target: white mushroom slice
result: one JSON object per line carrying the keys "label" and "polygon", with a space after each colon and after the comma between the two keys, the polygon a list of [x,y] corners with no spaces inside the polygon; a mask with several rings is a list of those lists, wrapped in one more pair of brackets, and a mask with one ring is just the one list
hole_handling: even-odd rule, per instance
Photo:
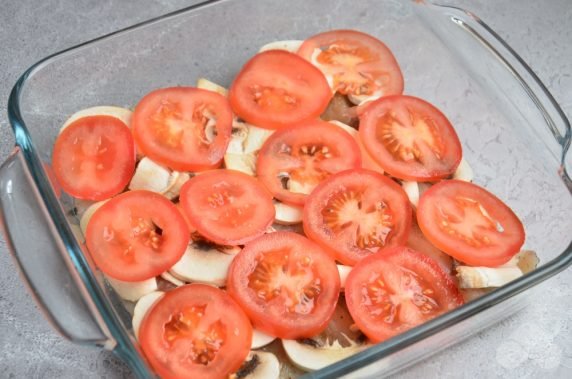
{"label": "white mushroom slice", "polygon": [[534,251],[530,250],[522,250],[514,256],[511,260],[504,264],[500,266],[500,268],[513,267],[517,267],[525,274],[535,269],[538,265],[540,261],[537,255]]}
{"label": "white mushroom slice", "polygon": [[197,82],[197,88],[208,90],[221,94],[223,96],[227,97],[228,95],[228,90],[222,86],[219,85],[204,78],[199,78]]}
{"label": "white mushroom slice", "polygon": [[182,187],[191,177],[190,173],[173,171],[169,179],[169,183],[168,187],[162,194],[170,200],[172,200],[178,197],[180,193]]}
{"label": "white mushroom slice", "polygon": [[136,301],[145,295],[154,291],[158,290],[157,281],[155,277],[141,281],[135,282],[128,282],[122,281],[112,278],[108,276],[105,276],[106,279],[120,297],[125,300],[132,301]]}
{"label": "white mushroom slice", "polygon": [[257,349],[265,346],[269,344],[277,338],[273,336],[271,336],[257,329],[253,329],[252,341],[251,345],[251,349]]}
{"label": "white mushroom slice", "polygon": [[75,113],[67,119],[61,128],[60,133],[72,123],[76,121],[81,118],[91,116],[101,116],[99,115],[115,117],[124,123],[128,127],[130,127],[132,112],[131,110],[125,108],[113,106],[97,106],[95,107],[87,108],[79,111]]}
{"label": "white mushroom slice", "polygon": [[336,120],[330,120],[328,122],[337,126],[341,128],[347,132],[355,138],[359,137],[358,136],[358,130],[346,124]]}
{"label": "white mushroom slice", "polygon": [[249,133],[249,129],[246,124],[235,119],[232,124],[231,139],[225,153],[244,154],[244,146],[246,142]]}
{"label": "white mushroom slice", "polygon": [[275,222],[279,224],[286,225],[291,225],[296,224],[302,222],[303,212],[303,207],[300,207],[286,204],[275,200],[273,202],[275,209]]}
{"label": "white mushroom slice", "polygon": [[256,152],[261,149],[266,140],[274,133],[274,130],[265,129],[246,123],[245,124],[248,128],[248,136],[244,144],[244,153],[252,153]]}
{"label": "white mushroom slice", "polygon": [[286,40],[282,41],[277,41],[269,43],[264,45],[259,49],[259,53],[266,51],[273,50],[281,50],[296,53],[304,41],[302,40]]}
{"label": "white mushroom slice", "polygon": [[229,376],[229,379],[278,379],[280,375],[280,364],[276,356],[269,352],[255,351],[251,351],[248,355],[245,361],[241,367],[236,373]]}
{"label": "white mushroom slice", "polygon": [[300,193],[308,195],[313,191],[316,186],[315,184],[307,183],[302,183],[297,181],[290,178],[287,183],[288,191],[296,193]]}
{"label": "white mushroom slice", "polygon": [[463,158],[462,159],[459,165],[453,175],[453,179],[455,179],[470,182],[473,180],[474,176],[473,170],[472,169],[468,162]]}
{"label": "white mushroom slice", "polygon": [[168,169],[156,163],[145,156],[138,164],[134,174],[128,187],[131,190],[147,190],[158,193],[162,193],[168,189],[171,173]]}
{"label": "white mushroom slice", "polygon": [[85,210],[80,220],[80,227],[81,231],[85,237],[86,233],[87,227],[90,220],[94,213],[103,205],[108,201],[104,200],[99,202],[94,203]]}
{"label": "white mushroom slice", "polygon": [[345,283],[348,275],[352,269],[352,268],[353,267],[344,265],[338,264],[337,263],[337,267],[340,278],[340,285],[341,283],[340,290],[344,291],[345,287]]}
{"label": "white mushroom slice", "polygon": [[499,287],[523,275],[519,267],[500,267],[495,268],[483,267],[461,266],[456,267],[459,288],[480,288]]}
{"label": "white mushroom slice", "polygon": [[159,276],[162,278],[168,282],[169,282],[177,287],[183,286],[185,283],[185,282],[177,278],[168,272],[164,272]]}
{"label": "white mushroom slice", "polygon": [[371,95],[360,95],[348,94],[347,96],[348,98],[353,104],[358,105],[362,105],[366,103],[367,102],[374,101],[378,99],[383,96],[383,91],[379,90],[377,91]]}
{"label": "white mushroom slice", "polygon": [[147,294],[139,299],[136,304],[134,308],[132,322],[132,328],[136,338],[138,339],[139,328],[144,317],[148,311],[165,293],[161,291],[155,291]]}
{"label": "white mushroom slice", "polygon": [[177,278],[186,282],[191,282],[209,284],[219,287],[224,286],[226,282],[228,269],[237,252],[231,253],[222,252],[212,244],[202,241],[193,241],[187,248],[181,259],[174,265],[171,268],[169,272]]}
{"label": "white mushroom slice", "polygon": [[310,371],[315,371],[353,355],[366,349],[369,345],[356,343],[347,338],[351,345],[344,348],[336,339],[333,343],[319,344],[315,339],[292,340],[282,340],[282,344],[288,356],[294,365],[303,370]]}
{"label": "white mushroom slice", "polygon": [[242,154],[227,153],[224,155],[224,159],[225,167],[228,169],[239,171],[251,176],[255,176],[256,172],[256,156],[254,153]]}
{"label": "white mushroom slice", "polygon": [[419,202],[419,198],[420,196],[418,183],[414,181],[403,181],[402,180],[401,185],[403,189],[407,195],[409,199],[409,200],[414,207],[417,208]]}

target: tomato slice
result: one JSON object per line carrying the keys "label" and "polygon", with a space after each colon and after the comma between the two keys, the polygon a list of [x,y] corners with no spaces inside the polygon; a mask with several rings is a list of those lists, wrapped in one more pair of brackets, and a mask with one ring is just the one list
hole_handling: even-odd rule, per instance
{"label": "tomato slice", "polygon": [[135,170],[135,145],[129,129],[124,123],[115,117],[107,116],[91,116],[78,119],[63,130],[56,139],[52,157],[52,164],[54,175],[64,191],[76,198],[97,201],[106,199],[119,193],[127,186]]}
{"label": "tomato slice", "polygon": [[456,259],[469,265],[480,266],[497,266],[507,262],[520,251],[525,239],[525,232],[522,223],[510,208],[495,196],[486,190],[472,183],[456,180],[446,180],[435,185],[422,194],[420,199],[417,214],[419,225],[426,238],[438,248]]}
{"label": "tomato slice", "polygon": [[346,95],[369,96],[383,96],[399,94],[403,93],[403,77],[398,64],[390,49],[382,42],[370,35],[355,30],[334,30],[315,35],[304,41],[297,53],[318,67],[330,80],[334,91]]}
{"label": "tomato slice", "polygon": [[412,211],[407,196],[401,187],[392,180],[376,172],[363,169],[356,169],[342,172],[332,176],[320,184],[307,199],[304,209],[303,222],[304,231],[308,237],[320,244],[337,260],[347,265],[354,265],[362,259],[389,247],[406,243],[411,225]]}
{"label": "tomato slice", "polygon": [[173,87],[156,90],[146,95],[137,105],[133,114],[132,122],[135,141],[142,152],[156,162],[180,171],[197,171],[218,167],[222,160],[231,136],[233,114],[228,101],[224,96],[211,91],[189,87]]}
{"label": "tomato slice", "polygon": [[353,137],[341,128],[323,121],[314,121],[309,123],[277,131],[268,138],[260,151],[257,163],[257,176],[277,199],[292,205],[303,205],[308,194],[323,180],[332,174],[348,169],[360,167],[361,159],[359,148]]}
{"label": "tomato slice", "polygon": [[252,327],[247,317],[233,299],[223,291],[211,286],[199,284],[190,284],[169,291],[151,308],[142,321],[139,332],[139,338],[142,349],[154,370],[162,379],[181,378],[224,378],[239,369],[249,352],[252,338]]}
{"label": "tomato slice", "polygon": [[394,247],[381,254],[372,255],[359,262],[348,275],[346,282],[345,293],[347,306],[356,324],[365,335],[375,342],[383,341],[453,309],[463,304],[463,298],[452,279],[430,258],[420,253],[405,247]]}
{"label": "tomato slice", "polygon": [[360,113],[360,126],[359,133],[366,148],[383,169],[393,176],[401,179],[425,182],[438,180],[452,175],[461,161],[462,153],[461,144],[453,127],[445,116],[436,107],[421,99],[409,96],[392,96],[379,99],[366,106]]}
{"label": "tomato slice", "polygon": [[175,206],[166,198],[156,193],[143,190],[125,192],[109,200],[96,211],[88,224],[86,234],[86,241],[88,249],[97,266],[106,274],[116,279],[124,281],[139,281],[151,278],[160,274],[167,270],[180,259],[185,251],[190,239],[188,228],[182,216]]}
{"label": "tomato slice", "polygon": [[331,97],[332,93],[324,76],[317,68],[295,54],[284,51],[272,50],[258,54],[245,64],[230,88],[229,97],[233,109],[238,116],[255,125],[266,128],[274,129],[316,118],[325,110]]}
{"label": "tomato slice", "polygon": [[335,262],[315,243],[296,233],[279,231],[267,234],[249,243],[234,259],[228,272],[227,288],[230,295],[236,300],[252,321],[254,326],[270,335],[288,339],[309,338],[319,333],[325,329],[334,312],[340,288],[340,279]]}
{"label": "tomato slice", "polygon": [[203,173],[192,178],[182,187],[180,194],[180,202],[183,210],[191,223],[199,233],[208,239],[222,245],[241,245],[263,234],[274,220],[275,212],[271,194],[256,180],[250,176],[237,171],[220,169]]}

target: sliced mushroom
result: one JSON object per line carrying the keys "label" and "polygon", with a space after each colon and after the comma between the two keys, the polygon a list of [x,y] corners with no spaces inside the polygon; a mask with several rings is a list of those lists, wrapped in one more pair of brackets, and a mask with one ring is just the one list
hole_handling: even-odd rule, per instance
{"label": "sliced mushroom", "polygon": [[354,328],[354,322],[345,304],[345,297],[341,295],[332,318],[328,324],[326,330],[319,335],[312,338],[308,338],[299,340],[281,340],[283,346],[286,353],[294,365],[302,370],[311,371],[317,370],[364,350],[370,346],[362,333]]}
{"label": "sliced mushroom", "polygon": [[474,174],[472,169],[468,162],[463,157],[459,165],[453,175],[453,179],[455,179],[470,182],[474,179]]}
{"label": "sliced mushroom", "polygon": [[456,268],[459,288],[482,288],[499,287],[523,275],[519,267],[498,267],[494,268],[486,267],[458,266]]}
{"label": "sliced mushroom", "polygon": [[179,195],[182,187],[191,177],[190,173],[173,171],[169,179],[169,183],[167,189],[161,193],[170,200],[176,199]]}
{"label": "sliced mushroom", "polygon": [[286,204],[276,200],[274,200],[275,214],[275,222],[279,224],[286,225],[290,225],[297,224],[302,222],[303,212],[303,207],[300,207]]}
{"label": "sliced mushroom", "polygon": [[356,105],[360,106],[363,105],[368,102],[374,101],[378,99],[383,96],[383,91],[379,90],[374,93],[370,95],[360,95],[348,94],[347,96],[349,101]]}
{"label": "sliced mushroom", "polygon": [[128,282],[122,281],[112,278],[108,276],[105,276],[106,279],[111,286],[120,297],[125,300],[132,301],[136,301],[145,295],[154,291],[158,289],[157,285],[157,281],[155,277],[141,281],[135,282]]}
{"label": "sliced mushroom", "polygon": [[223,96],[227,97],[228,95],[228,90],[222,86],[219,85],[204,78],[199,78],[197,82],[197,88],[208,90],[218,93]]}
{"label": "sliced mushroom", "polygon": [[226,283],[227,274],[230,264],[241,248],[233,247],[232,253],[228,246],[226,252],[220,251],[226,248],[202,241],[193,241],[187,248],[181,259],[174,265],[173,265],[169,271],[175,277],[186,282],[191,282],[209,284],[219,287],[223,287]]}
{"label": "sliced mushroom", "polygon": [[255,329],[253,329],[253,334],[252,338],[251,349],[257,349],[265,346],[269,344],[277,338],[273,336],[271,336],[259,330]]}
{"label": "sliced mushroom", "polygon": [[245,144],[247,140],[249,132],[249,128],[246,124],[235,119],[232,125],[231,139],[225,153],[243,154],[245,149]]}
{"label": "sliced mushroom", "polygon": [[510,261],[503,265],[498,267],[518,267],[524,274],[528,273],[533,270],[537,267],[540,261],[537,255],[534,251],[530,250],[523,250],[514,256]]}
{"label": "sliced mushroom", "polygon": [[138,164],[134,174],[128,187],[131,190],[147,190],[158,193],[161,193],[168,189],[171,173],[167,168],[156,163],[145,156]]}
{"label": "sliced mushroom", "polygon": [[91,218],[96,211],[108,201],[104,200],[99,202],[94,203],[86,209],[81,217],[80,222],[80,229],[84,236],[86,235],[86,232],[88,224]]}
{"label": "sliced mushroom", "polygon": [[65,129],[72,123],[76,121],[81,118],[92,116],[109,116],[114,117],[118,119],[124,123],[128,127],[130,127],[132,114],[131,110],[125,108],[113,106],[96,106],[81,110],[75,113],[68,118],[60,129],[60,133]]}
{"label": "sliced mushroom", "polygon": [[161,291],[155,291],[147,294],[139,299],[136,304],[134,308],[132,322],[132,328],[136,338],[138,339],[139,328],[144,317],[148,311],[165,293]]}
{"label": "sliced mushroom", "polygon": [[177,287],[183,286],[185,283],[185,282],[175,277],[171,274],[169,272],[165,272],[160,275],[161,278]]}
{"label": "sliced mushroom", "polygon": [[266,51],[273,50],[281,50],[296,53],[304,41],[300,40],[285,40],[283,41],[275,41],[264,45],[259,49],[259,53]]}
{"label": "sliced mushroom", "polygon": [[257,157],[254,153],[240,154],[226,153],[224,156],[224,163],[226,168],[229,169],[239,171],[251,176],[256,176],[256,161]]}
{"label": "sliced mushroom", "polygon": [[411,204],[416,208],[417,208],[419,201],[420,194],[419,193],[419,187],[417,182],[413,181],[403,181],[402,180],[401,185],[403,189],[407,195]]}
{"label": "sliced mushroom", "polygon": [[340,278],[340,284],[341,284],[340,289],[342,292],[345,288],[345,284],[347,277],[351,271],[353,267],[344,265],[338,264],[337,263],[337,267]]}
{"label": "sliced mushroom", "polygon": [[244,154],[253,153],[259,151],[265,142],[274,132],[274,130],[265,129],[246,123],[245,124],[248,128],[248,136],[244,144]]}
{"label": "sliced mushroom", "polygon": [[251,351],[248,355],[245,361],[241,367],[236,373],[229,376],[229,379],[278,379],[280,375],[280,364],[276,356],[272,353],[259,351]]}

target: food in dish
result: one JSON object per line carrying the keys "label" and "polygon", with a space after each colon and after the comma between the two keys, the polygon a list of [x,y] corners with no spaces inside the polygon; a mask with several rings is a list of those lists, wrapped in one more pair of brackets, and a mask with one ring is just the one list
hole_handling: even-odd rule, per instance
{"label": "food in dish", "polygon": [[279,377],[281,367],[291,364],[304,370],[316,370],[351,355],[450,310],[479,293],[519,277],[538,263],[534,253],[519,253],[524,242],[524,230],[517,216],[499,199],[476,184],[453,125],[435,105],[404,92],[404,77],[390,49],[378,39],[357,31],[341,30],[322,33],[302,41],[278,41],[264,46],[238,72],[229,90],[202,77],[195,87],[174,87],[155,90],[143,97],[133,110],[104,106],[79,111],[66,122],[55,144],[52,165],[63,190],[84,203],[80,225],[93,260],[120,296],[136,303],[132,327],[149,361],[160,376]]}

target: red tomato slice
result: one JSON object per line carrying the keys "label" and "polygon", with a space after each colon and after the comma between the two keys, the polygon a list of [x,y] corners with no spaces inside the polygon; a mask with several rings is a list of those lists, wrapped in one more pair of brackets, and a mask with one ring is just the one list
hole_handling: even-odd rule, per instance
{"label": "red tomato slice", "polygon": [[247,317],[231,297],[223,291],[211,286],[199,284],[190,284],[169,291],[151,308],[142,321],[139,332],[139,338],[142,349],[154,370],[162,379],[187,378],[224,378],[239,369],[249,353],[252,339],[252,327]]}
{"label": "red tomato slice", "polygon": [[426,182],[433,181],[452,175],[461,161],[462,153],[461,144],[453,127],[445,116],[438,109],[421,99],[409,96],[390,96],[375,101],[366,106],[360,113],[360,126],[359,133],[366,148],[383,169],[393,176],[401,179]]}
{"label": "red tomato slice", "polygon": [[259,153],[257,164],[257,176],[277,199],[292,205],[303,205],[308,194],[323,180],[334,173],[348,169],[360,167],[361,161],[359,148],[352,136],[339,127],[323,121],[314,121],[310,123],[280,130],[272,134],[265,142]]}
{"label": "red tomato slice", "polygon": [[232,125],[232,111],[227,99],[223,96],[215,92],[189,87],[173,87],[156,90],[148,94],[137,104],[132,118],[133,134],[137,145],[143,153],[156,162],[180,171],[197,171],[219,167],[230,140]]}
{"label": "red tomato slice", "polygon": [[307,199],[304,209],[303,222],[304,231],[307,236],[324,247],[339,261],[347,265],[353,265],[365,257],[379,252],[388,247],[406,243],[411,225],[412,211],[407,195],[399,185],[390,179],[378,173],[363,169],[357,169],[342,172],[332,176],[320,184]]}
{"label": "red tomato slice", "polygon": [[372,255],[359,262],[348,275],[345,289],[346,303],[353,319],[362,332],[374,342],[383,341],[453,309],[463,304],[463,298],[453,281],[439,266],[436,262],[424,255],[405,247],[394,247],[381,254]]}
{"label": "red tomato slice", "polygon": [[271,335],[286,339],[311,338],[325,329],[334,312],[340,289],[340,279],[335,262],[318,245],[296,233],[282,231],[267,234],[249,243],[234,259],[228,272],[227,290],[247,314],[255,327]]}
{"label": "red tomato slice", "polygon": [[472,183],[456,180],[446,180],[435,185],[422,194],[420,199],[417,214],[419,225],[423,233],[433,245],[456,259],[469,265],[480,266],[497,266],[507,262],[520,251],[525,239],[524,227],[512,210],[498,198],[486,190]]}
{"label": "red tomato slice", "polygon": [[367,34],[352,30],[335,30],[318,34],[304,41],[297,53],[318,67],[326,76],[331,78],[333,91],[348,95],[383,96],[399,94],[403,93],[403,77],[397,61],[388,47],[379,40]]}
{"label": "red tomato slice", "polygon": [[63,189],[69,194],[77,198],[97,201],[106,199],[119,193],[127,186],[135,170],[135,146],[129,128],[117,118],[109,116],[91,116],[78,119],[63,130],[57,138],[52,155],[52,165],[55,177]]}
{"label": "red tomato slice", "polygon": [[325,110],[332,96],[332,93],[324,76],[317,68],[295,54],[284,51],[273,50],[258,54],[245,64],[230,88],[229,97],[233,109],[238,116],[255,125],[266,128],[274,129],[316,118]]}
{"label": "red tomato slice", "polygon": [[86,241],[88,249],[97,266],[106,274],[116,279],[124,281],[139,281],[151,278],[160,274],[167,270],[180,259],[185,251],[190,239],[188,228],[182,216],[175,206],[166,198],[156,193],[142,190],[126,192],[108,201],[95,212],[87,226]]}
{"label": "red tomato slice", "polygon": [[271,194],[255,179],[241,172],[221,169],[203,173],[192,178],[182,186],[180,194],[180,202],[183,210],[191,223],[199,233],[208,239],[222,245],[241,245],[263,234],[274,220],[275,212]]}

